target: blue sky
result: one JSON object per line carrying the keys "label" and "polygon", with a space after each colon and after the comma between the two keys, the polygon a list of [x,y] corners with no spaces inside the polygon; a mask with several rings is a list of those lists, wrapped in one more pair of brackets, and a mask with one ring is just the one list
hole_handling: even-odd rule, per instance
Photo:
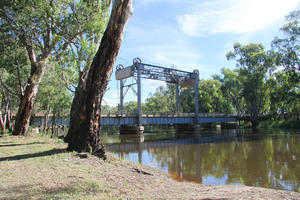
{"label": "blue sky", "polygon": [[[292,11],[300,9],[300,0],[184,0],[135,0],[133,5],[134,13],[130,19],[126,27],[122,44],[116,64],[121,64],[126,67],[132,64],[133,58],[138,57],[145,63],[168,67],[176,66],[174,67],[181,70],[192,71],[197,68],[200,73],[200,79],[209,79],[214,74],[220,74],[221,68],[227,68],[234,69],[236,64],[232,61],[227,61],[225,54],[232,50],[234,42],[239,42],[244,45],[251,43],[263,43],[266,49],[270,49],[270,43],[276,36],[280,36],[279,28],[285,24],[284,18]],[[110,89],[105,93],[104,100],[108,105],[115,106],[119,103],[119,84],[115,78],[115,68],[108,86]],[[150,92],[154,93],[156,88],[160,85],[166,84],[158,81],[142,80],[142,99],[143,101],[148,97]],[[136,100],[136,96],[130,90],[125,97],[125,101]]]}

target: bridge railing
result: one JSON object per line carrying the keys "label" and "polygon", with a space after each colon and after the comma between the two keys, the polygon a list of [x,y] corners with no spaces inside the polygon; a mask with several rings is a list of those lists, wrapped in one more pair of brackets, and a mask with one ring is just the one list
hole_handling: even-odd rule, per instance
{"label": "bridge railing", "polygon": [[[143,117],[195,117],[195,113],[176,113],[172,112],[154,111],[143,111],[142,116]],[[235,117],[240,119],[249,118],[250,118],[250,115],[248,114],[235,114],[217,113],[199,113],[199,117],[209,117],[214,118],[221,117],[219,118],[226,117]],[[138,115],[137,112],[130,112],[126,110],[121,110],[123,111],[119,111],[111,112],[112,111],[106,112],[102,112],[101,115],[104,116],[126,117],[135,117]]]}

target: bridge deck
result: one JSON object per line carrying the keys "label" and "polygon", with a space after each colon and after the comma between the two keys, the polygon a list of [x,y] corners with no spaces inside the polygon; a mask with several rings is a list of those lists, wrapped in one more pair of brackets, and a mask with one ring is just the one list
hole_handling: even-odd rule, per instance
{"label": "bridge deck", "polygon": [[[195,118],[195,114],[185,113],[179,114],[160,114],[146,115],[142,115],[142,124],[146,125],[147,124],[151,125],[158,124],[189,124],[194,123]],[[199,123],[213,123],[220,122],[218,123],[231,122],[235,122],[240,119],[243,120],[250,117],[248,115],[240,116],[229,114],[223,114],[199,113]],[[137,124],[138,116],[136,115],[101,115],[101,125],[133,125]],[[32,117],[31,125],[41,126],[45,124],[45,115],[36,115]],[[69,125],[69,118],[61,117],[56,117],[56,125]],[[52,119],[52,116],[49,117],[49,123]]]}
{"label": "bridge deck", "polygon": [[[148,124],[150,125],[155,124],[189,124],[194,123],[195,119],[195,115],[193,114],[176,114],[172,115],[143,115],[142,118],[142,124]],[[137,124],[138,117],[135,115],[102,115],[101,118],[101,124],[104,125],[132,125]],[[236,122],[237,120],[237,116],[231,115],[201,114],[203,115],[199,115],[199,123],[211,123],[222,122]]]}

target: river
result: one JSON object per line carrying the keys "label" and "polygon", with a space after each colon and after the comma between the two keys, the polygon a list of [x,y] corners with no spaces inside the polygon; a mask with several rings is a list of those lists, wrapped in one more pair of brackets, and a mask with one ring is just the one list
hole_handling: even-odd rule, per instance
{"label": "river", "polygon": [[117,133],[113,134],[106,131],[102,131],[102,142],[104,142],[108,151],[112,153],[117,157],[126,159],[133,162],[137,162],[160,169],[167,172],[174,180],[213,185],[241,185],[280,189],[298,191],[300,190],[300,130],[261,129],[254,131],[251,129],[234,129],[230,130],[212,129],[202,130],[197,132],[185,131],[178,132],[173,128],[155,128],[151,127],[142,135],[121,135]]}

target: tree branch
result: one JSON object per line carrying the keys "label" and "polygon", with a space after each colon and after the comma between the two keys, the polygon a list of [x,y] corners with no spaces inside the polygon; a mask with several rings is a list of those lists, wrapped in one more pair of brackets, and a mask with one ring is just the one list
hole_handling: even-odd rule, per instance
{"label": "tree branch", "polygon": [[1,74],[0,76],[0,81],[2,85],[8,92],[14,96],[15,96],[20,99],[21,99],[22,96],[21,95],[16,93],[9,89],[3,81]]}
{"label": "tree branch", "polygon": [[[62,76],[64,83],[65,81],[66,87],[69,91],[70,91],[74,93],[76,91],[73,90],[69,87],[64,75],[64,71],[62,67]],[[71,83],[70,83],[72,87],[76,88],[76,86]]]}

